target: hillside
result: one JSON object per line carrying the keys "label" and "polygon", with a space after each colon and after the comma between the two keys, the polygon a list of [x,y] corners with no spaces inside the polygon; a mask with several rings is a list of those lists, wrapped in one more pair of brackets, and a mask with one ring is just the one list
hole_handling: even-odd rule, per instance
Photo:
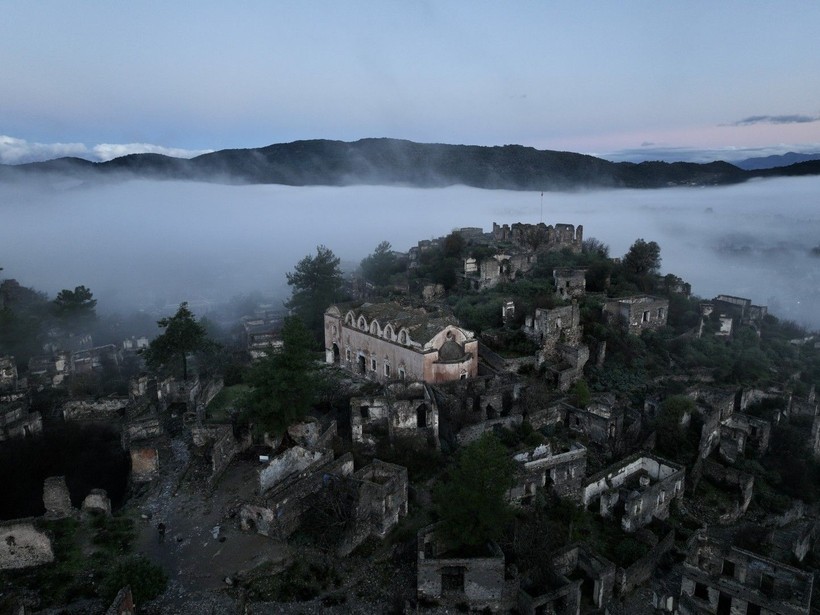
{"label": "hillside", "polygon": [[259,148],[222,150],[188,160],[155,154],[134,154],[99,163],[73,158],[11,166],[0,166],[0,180],[42,174],[67,174],[89,180],[99,177],[115,177],[123,172],[145,178],[179,179],[225,183],[265,183],[291,185],[400,185],[418,187],[438,187],[461,185],[489,189],[530,190],[567,190],[589,188],[655,188],[686,185],[717,185],[743,182],[750,177],[817,173],[817,166],[810,163],[760,171],[745,171],[724,161],[702,164],[677,162],[614,163],[588,155],[536,149],[517,145],[481,146],[414,143],[410,141],[381,138],[348,142],[325,140],[298,141]]}

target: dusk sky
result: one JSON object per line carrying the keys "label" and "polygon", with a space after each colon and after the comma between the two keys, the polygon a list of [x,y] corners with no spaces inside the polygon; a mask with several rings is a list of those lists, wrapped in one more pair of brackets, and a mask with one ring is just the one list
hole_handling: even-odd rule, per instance
{"label": "dusk sky", "polygon": [[0,162],[13,163],[74,154],[97,161],[140,150],[189,155],[209,150],[254,147],[302,139],[324,138],[350,141],[368,137],[392,137],[428,142],[498,145],[514,143],[545,149],[575,151],[616,159],[734,159],[791,151],[820,152],[820,1],[580,2],[576,0],[505,3],[468,1],[226,2],[197,1],[83,2],[0,0]]}

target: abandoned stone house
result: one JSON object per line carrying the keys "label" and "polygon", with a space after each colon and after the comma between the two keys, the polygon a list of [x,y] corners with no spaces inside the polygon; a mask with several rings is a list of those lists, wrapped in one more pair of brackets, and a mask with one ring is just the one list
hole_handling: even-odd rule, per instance
{"label": "abandoned stone house", "polygon": [[733,332],[733,325],[734,321],[731,315],[725,312],[715,311],[715,304],[711,302],[702,302],[700,305],[701,318],[698,330],[698,337],[702,337],[707,328],[709,321],[714,322],[714,336],[722,338],[730,338]]}
{"label": "abandoned stone house", "polygon": [[376,304],[366,303],[360,305],[332,306],[325,311],[325,350],[327,363],[337,365],[357,374],[376,381],[405,380],[435,383],[476,377],[478,370],[478,342],[473,333],[460,327],[454,317],[437,312],[429,312],[422,308],[407,307],[394,302]]}
{"label": "abandoned stone house", "polygon": [[18,372],[15,358],[12,356],[0,356],[0,391],[16,390],[18,383]]}
{"label": "abandoned stone house", "polygon": [[586,269],[574,268],[557,268],[553,270],[553,277],[557,294],[564,300],[576,299],[585,295],[586,289]]}
{"label": "abandoned stone house", "polygon": [[723,496],[717,505],[702,512],[700,516],[707,522],[716,522],[722,525],[728,525],[736,522],[745,514],[751,502],[754,492],[754,476],[730,466],[725,466],[719,463],[707,459],[694,465],[692,475],[694,492],[697,496],[700,480],[705,480],[712,484]]}
{"label": "abandoned stone house", "polygon": [[43,426],[42,418],[40,412],[31,412],[31,396],[27,390],[19,390],[0,391],[0,442],[10,439],[28,437],[42,432]]}
{"label": "abandoned stone house", "polygon": [[383,537],[407,514],[408,494],[408,481],[406,468],[377,460],[355,472],[352,455],[348,453],[336,459],[331,450],[312,451],[319,454],[310,457],[304,465],[297,459],[290,465],[286,465],[291,456],[284,460],[279,470],[280,478],[269,487],[258,503],[243,505],[240,511],[240,524],[243,530],[254,530],[261,534],[285,540],[299,528],[306,512],[315,507],[317,497],[337,498],[336,506],[348,510],[349,520],[337,547],[337,555],[347,555],[369,536]]}
{"label": "abandoned stone house", "polygon": [[467,604],[472,609],[476,610],[485,608],[494,611],[508,605],[512,607],[513,591],[505,580],[505,557],[499,546],[494,543],[488,543],[485,547],[485,554],[478,556],[466,556],[456,551],[442,538],[435,524],[421,529],[418,534],[417,565],[417,594],[419,599],[430,600],[445,604]]}
{"label": "abandoned stone house", "polygon": [[246,317],[242,319],[243,335],[243,341],[247,352],[254,361],[265,357],[272,350],[282,346],[282,342],[280,333],[282,322],[280,318],[258,317]]}
{"label": "abandoned stone house", "polygon": [[781,561],[789,561],[793,559],[802,562],[812,549],[817,539],[818,521],[812,518],[802,518],[772,530],[769,541],[772,546],[772,558]]}
{"label": "abandoned stone house", "polygon": [[83,374],[101,370],[107,367],[118,367],[122,361],[122,356],[118,348],[113,345],[106,345],[82,350],[75,352],[71,354],[71,371],[75,374]]}
{"label": "abandoned stone house", "polygon": [[612,600],[616,578],[616,565],[591,550],[588,546],[581,543],[574,543],[552,554],[550,558],[554,574],[549,587],[542,588],[524,587],[519,591],[518,610],[523,615],[575,615],[580,612],[582,601],[586,601],[596,609],[604,609]]}
{"label": "abandoned stone house", "polygon": [[683,615],[700,615],[704,614],[725,615],[743,614],[808,615],[811,609],[811,598],[813,587],[813,575],[784,564],[725,543],[699,532],[692,539],[684,564],[679,609]]}
{"label": "abandoned stone house", "polygon": [[531,504],[539,490],[547,490],[562,498],[566,498],[575,502],[580,502],[582,488],[586,473],[587,451],[585,447],[576,441],[563,446],[555,442],[547,442],[531,450],[516,454],[513,458],[516,466],[514,486],[509,491],[508,498],[511,503],[525,506]]}
{"label": "abandoned stone house", "polygon": [[762,320],[768,313],[766,306],[753,305],[750,299],[726,295],[719,295],[711,300],[715,310],[721,313],[726,313],[735,319],[738,324],[755,326],[760,324]]}
{"label": "abandoned stone house", "polygon": [[583,240],[583,226],[579,225],[576,227],[570,224],[547,225],[543,223],[536,224],[518,223],[499,225],[493,222],[492,236],[494,241],[549,251],[559,251],[563,249],[567,249],[574,253],[581,253]]}
{"label": "abandoned stone house", "polygon": [[653,518],[666,519],[669,514],[669,508],[673,499],[682,497],[684,488],[685,468],[679,465],[650,454],[638,453],[618,462],[585,480],[581,503],[586,507],[596,504],[602,517],[620,517],[619,521],[623,530],[627,532],[633,532],[651,522]]}
{"label": "abandoned stone house", "polygon": [[52,387],[59,387],[71,373],[71,358],[69,352],[57,352],[57,353],[46,355],[38,355],[31,358],[28,364],[28,377],[30,384]]}
{"label": "abandoned stone house", "polygon": [[583,335],[583,328],[580,323],[580,309],[576,302],[572,304],[551,309],[538,308],[533,316],[526,316],[523,331],[529,338],[539,344],[539,363],[561,361],[561,345],[573,347],[580,346]]}
{"label": "abandoned stone house", "polygon": [[383,396],[364,398],[352,398],[350,404],[350,420],[352,441],[374,446],[382,439],[388,440],[391,444],[398,440],[412,441],[424,446],[439,448],[439,411],[435,396],[428,386],[422,383],[413,383],[400,392],[398,397],[394,391],[387,390]]}
{"label": "abandoned stone house", "polygon": [[507,250],[507,251],[479,260],[473,257],[468,257],[464,259],[463,275],[473,289],[478,290],[492,288],[501,282],[515,280],[518,274],[528,272],[536,262],[536,256],[534,252],[530,251],[515,252]]}
{"label": "abandoned stone house", "polygon": [[136,353],[149,347],[149,339],[145,336],[133,336],[122,341],[122,351],[130,353]]}
{"label": "abandoned stone house", "polygon": [[771,427],[770,422],[742,413],[735,413],[721,422],[720,433],[720,444],[719,448],[720,454],[726,461],[733,463],[740,456],[752,454],[759,457],[765,454],[768,449]]}
{"label": "abandoned stone house", "polygon": [[572,431],[583,434],[592,442],[605,446],[613,446],[622,439],[625,423],[625,410],[617,405],[614,396],[608,394],[596,395],[585,407],[579,408],[566,403],[562,406],[565,412],[565,424]]}
{"label": "abandoned stone house", "polygon": [[620,324],[626,327],[629,334],[638,335],[643,331],[661,328],[667,324],[669,300],[645,295],[639,295],[613,299],[606,302],[603,307],[603,316],[607,321]]}
{"label": "abandoned stone house", "polygon": [[572,304],[551,309],[536,308],[535,316],[526,316],[523,332],[540,346],[537,355],[537,362],[540,366],[546,362],[552,380],[560,391],[568,391],[571,385],[583,376],[583,369],[589,359],[589,348],[582,343],[583,329],[580,323],[580,309],[574,299]]}

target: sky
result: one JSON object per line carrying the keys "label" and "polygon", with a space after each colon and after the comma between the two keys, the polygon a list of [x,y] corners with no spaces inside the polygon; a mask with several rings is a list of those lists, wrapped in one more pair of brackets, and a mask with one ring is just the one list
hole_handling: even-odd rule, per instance
{"label": "sky", "polygon": [[323,138],[350,141],[368,137],[391,137],[423,142],[487,145],[519,144],[544,149],[581,152],[616,160],[662,159],[729,160],[793,151],[820,152],[820,2],[783,0],[777,2],[693,0],[683,2],[543,0],[511,3],[474,0],[404,0],[280,2],[248,0],[241,2],[143,0],[136,2],[31,0],[0,0],[0,163],[15,163],[72,155],[99,161],[141,150],[186,157],[217,149],[257,147],[294,140]]}

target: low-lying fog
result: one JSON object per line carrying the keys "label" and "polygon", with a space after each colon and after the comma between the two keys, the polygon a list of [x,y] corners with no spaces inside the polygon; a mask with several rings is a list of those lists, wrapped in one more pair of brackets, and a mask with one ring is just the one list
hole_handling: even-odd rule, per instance
{"label": "low-lying fog", "polygon": [[[290,187],[271,185],[236,186],[181,182],[134,180],[94,185],[0,183],[0,267],[6,268],[0,275],[50,293],[84,284],[99,298],[98,310],[159,309],[185,300],[222,302],[238,294],[256,291],[288,297],[285,273],[319,244],[326,244],[348,265],[356,264],[384,239],[403,252],[423,239],[441,236],[458,227],[477,226],[489,231],[493,223],[538,222],[541,217],[541,195],[537,192],[488,191],[470,188],[424,189],[373,187]],[[543,194],[543,220],[547,223],[583,224],[585,237],[595,237],[610,245],[611,256],[622,256],[637,237],[659,242],[664,273],[675,273],[691,283],[695,294],[708,298],[720,293],[747,297],[769,306],[772,313],[820,329],[820,258],[809,253],[820,241],[820,178],[793,178],[756,181],[729,187]]]}

